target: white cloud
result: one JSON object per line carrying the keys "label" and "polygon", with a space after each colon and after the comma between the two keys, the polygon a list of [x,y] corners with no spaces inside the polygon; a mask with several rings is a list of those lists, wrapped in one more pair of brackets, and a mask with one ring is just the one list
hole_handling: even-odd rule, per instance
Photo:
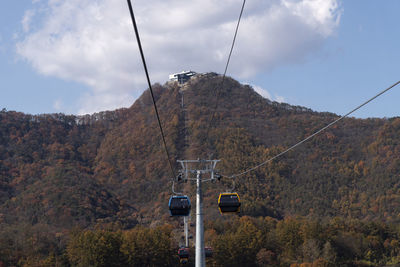
{"label": "white cloud", "polygon": [[31,23],[33,18],[35,14],[35,11],[33,10],[27,10],[24,15],[21,24],[22,22],[23,31],[25,32],[29,32]]}
{"label": "white cloud", "polygon": [[275,101],[281,103],[285,102],[285,98],[283,96],[275,95]]}
{"label": "white cloud", "polygon": [[327,36],[331,35],[333,30],[340,21],[341,11],[339,5],[337,1],[317,0],[305,0],[301,1],[289,0],[282,0],[284,5],[295,15],[298,16],[306,23],[311,27],[320,32],[322,35]]}
{"label": "white cloud", "polygon": [[263,97],[268,99],[271,100],[272,100],[271,94],[265,89],[259,86],[253,85],[252,86],[252,87],[257,93]]}
{"label": "white cloud", "polygon": [[257,93],[263,97],[272,101],[281,102],[279,103],[285,102],[285,98],[282,96],[276,95],[276,93],[273,97],[271,94],[268,90],[265,89],[260,86],[254,85],[249,84]]}
{"label": "white cloud", "polygon": [[94,111],[100,111],[106,109],[100,109],[97,107],[126,107],[131,106],[134,100],[135,100],[133,96],[128,93],[122,94],[118,94],[111,91],[109,92],[105,92],[101,93],[99,92],[95,92],[91,94],[86,93],[80,98],[78,103],[80,107],[77,114],[86,114],[91,113]]}
{"label": "white cloud", "polygon": [[57,111],[61,111],[63,108],[63,103],[61,99],[58,99],[54,101],[53,104],[53,108]]}
{"label": "white cloud", "polygon": [[[118,0],[45,0],[35,2],[35,9],[27,11],[23,21],[23,27],[26,31],[17,44],[17,53],[26,60],[41,74],[79,82],[89,86],[92,91],[80,99],[81,112],[92,112],[130,105],[147,86],[126,2]],[[141,37],[143,47],[152,81],[164,82],[169,74],[184,69],[190,69],[200,72],[214,71],[223,72],[242,2],[238,0],[217,1],[213,0],[156,0],[150,1],[139,0],[132,2]],[[228,74],[238,78],[249,78],[284,64],[303,61],[308,54],[319,48],[325,39],[333,34],[339,22],[341,12],[337,0],[254,0],[247,1]]]}

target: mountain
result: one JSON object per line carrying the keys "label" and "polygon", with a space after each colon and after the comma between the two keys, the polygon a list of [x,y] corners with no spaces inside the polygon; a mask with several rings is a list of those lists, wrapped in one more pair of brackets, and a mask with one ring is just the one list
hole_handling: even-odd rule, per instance
{"label": "mountain", "polygon": [[[15,236],[23,237],[26,229],[43,233],[43,227],[50,233],[65,233],[75,227],[90,228],[102,225],[116,225],[126,230],[137,224],[156,226],[171,221],[167,208],[168,199],[171,194],[171,173],[163,146],[150,94],[148,90],[129,108],[81,116],[58,114],[31,115],[5,110],[0,112],[0,233],[3,240],[16,240]],[[281,157],[234,180],[224,179],[219,183],[205,185],[205,206],[206,220],[219,218],[216,202],[218,193],[234,186],[241,197],[243,214],[251,216],[269,216],[279,219],[294,215],[322,218],[340,217],[393,222],[399,222],[400,208],[400,118],[365,119],[347,118]],[[314,112],[308,108],[273,102],[258,95],[250,86],[241,84],[227,77],[221,89],[221,75],[210,73],[196,76],[181,88],[177,83],[155,84],[153,88],[166,137],[167,146],[176,170],[180,167],[175,161],[179,159],[221,159],[216,168],[225,175],[240,173],[276,155],[338,118],[336,114]],[[189,183],[179,187],[194,199],[194,187]],[[215,117],[210,120],[216,105]]]}

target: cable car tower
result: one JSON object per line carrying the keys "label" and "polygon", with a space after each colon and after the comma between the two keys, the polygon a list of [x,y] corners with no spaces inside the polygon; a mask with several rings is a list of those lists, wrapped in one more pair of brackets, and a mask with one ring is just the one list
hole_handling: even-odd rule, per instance
{"label": "cable car tower", "polygon": [[[203,203],[202,183],[209,181],[216,181],[215,168],[216,164],[221,160],[203,160],[200,159],[196,160],[177,160],[181,164],[183,177],[184,182],[188,180],[196,181],[196,232],[195,255],[195,267],[205,267],[205,258],[204,235]],[[195,166],[198,168],[191,168]]]}

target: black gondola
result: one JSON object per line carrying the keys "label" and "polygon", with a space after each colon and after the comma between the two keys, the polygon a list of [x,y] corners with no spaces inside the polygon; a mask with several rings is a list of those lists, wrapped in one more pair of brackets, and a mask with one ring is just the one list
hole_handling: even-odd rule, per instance
{"label": "black gondola", "polygon": [[186,196],[171,196],[169,202],[169,207],[170,215],[173,216],[188,216],[190,213],[191,206],[189,198]]}
{"label": "black gondola", "polygon": [[218,204],[219,210],[221,214],[226,213],[239,213],[241,204],[239,196],[237,193],[221,193],[219,196],[218,200]]}

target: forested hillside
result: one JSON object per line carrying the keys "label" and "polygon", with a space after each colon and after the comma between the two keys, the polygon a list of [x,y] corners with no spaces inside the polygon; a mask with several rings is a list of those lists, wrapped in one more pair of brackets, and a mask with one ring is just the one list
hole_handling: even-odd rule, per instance
{"label": "forested hillside", "polygon": [[[178,221],[169,217],[167,205],[171,190],[171,175],[148,89],[130,108],[81,116],[58,114],[30,115],[12,111],[1,110],[0,116],[0,261],[7,265],[46,266],[54,265],[53,259],[59,259],[59,266],[88,266],[79,261],[78,255],[83,248],[75,246],[78,238],[96,240],[96,235],[105,234],[118,245],[117,257],[125,261],[120,266],[133,264],[135,259],[127,257],[133,249],[127,241],[142,236],[160,235],[167,238],[168,247],[172,252],[177,246],[172,229],[180,227]],[[216,202],[218,193],[233,185],[229,179],[205,186],[205,205],[207,236],[218,252],[212,264],[218,265],[229,258],[235,263],[232,255],[222,254],[223,246],[218,240],[240,238],[240,232],[256,231],[262,241],[254,241],[255,250],[247,256],[254,264],[269,261],[274,265],[316,261],[327,249],[336,249],[336,259],[324,259],[329,262],[354,260],[351,256],[343,254],[343,247],[353,238],[366,241],[357,248],[357,259],[365,259],[371,262],[394,261],[400,250],[397,230],[400,220],[400,118],[367,119],[347,118],[285,155],[235,180],[235,190],[241,195],[243,219],[220,216]],[[336,114],[315,112],[309,109],[271,101],[260,96],[249,86],[227,78],[221,90],[214,119],[210,125],[210,119],[217,99],[216,90],[221,84],[221,75],[207,74],[192,79],[182,88],[175,83],[157,84],[153,87],[166,136],[167,145],[174,162],[178,159],[221,159],[217,170],[226,175],[242,172],[266,160],[301,140],[338,118]],[[331,231],[323,236],[307,236],[302,228],[316,220],[320,228]],[[283,232],[286,227],[295,227],[300,235],[295,243],[285,243]],[[300,250],[307,245],[314,247],[318,255],[305,257]],[[235,226],[225,229],[220,228],[229,221],[235,221]],[[194,198],[193,187],[185,186],[186,193]],[[169,265],[176,265],[175,258],[167,260]],[[338,225],[334,218],[341,218],[343,226]],[[374,244],[367,236],[379,239]]]}

